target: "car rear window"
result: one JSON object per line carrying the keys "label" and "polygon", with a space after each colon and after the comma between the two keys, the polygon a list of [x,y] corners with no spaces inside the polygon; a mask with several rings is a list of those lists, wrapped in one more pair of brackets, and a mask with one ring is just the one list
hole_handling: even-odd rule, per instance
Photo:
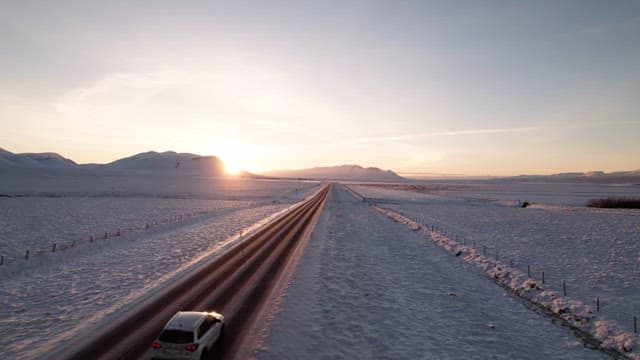
{"label": "car rear window", "polygon": [[194,341],[194,337],[193,332],[189,331],[179,330],[165,330],[160,334],[159,339],[160,341],[170,343],[181,344],[190,343]]}

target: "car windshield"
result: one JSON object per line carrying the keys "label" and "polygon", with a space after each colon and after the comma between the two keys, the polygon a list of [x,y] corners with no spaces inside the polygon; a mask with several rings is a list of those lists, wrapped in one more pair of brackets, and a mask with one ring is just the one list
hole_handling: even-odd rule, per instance
{"label": "car windshield", "polygon": [[189,331],[179,330],[164,330],[159,337],[159,341],[170,343],[181,344],[190,343],[194,341],[194,337],[193,332]]}

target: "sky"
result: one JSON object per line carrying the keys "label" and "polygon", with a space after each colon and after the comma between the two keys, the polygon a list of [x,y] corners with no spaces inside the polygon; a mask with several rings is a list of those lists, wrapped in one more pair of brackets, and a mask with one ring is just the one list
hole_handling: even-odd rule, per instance
{"label": "sky", "polygon": [[169,150],[219,156],[232,168],[259,171],[353,164],[391,169],[402,174],[515,175],[601,170],[640,170],[640,1],[470,1],[51,1],[3,1],[0,15],[0,147],[13,152],[57,152],[80,163],[105,163],[140,152]]}

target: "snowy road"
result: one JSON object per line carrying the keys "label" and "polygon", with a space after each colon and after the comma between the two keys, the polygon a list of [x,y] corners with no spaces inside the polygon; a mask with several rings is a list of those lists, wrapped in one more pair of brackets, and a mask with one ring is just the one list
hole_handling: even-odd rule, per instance
{"label": "snowy road", "polygon": [[261,313],[263,306],[284,275],[292,258],[298,253],[297,249],[308,237],[321,211],[331,186],[326,186],[310,199],[279,217],[243,241],[233,246],[215,257],[205,260],[194,270],[133,307],[126,313],[83,337],[78,337],[57,351],[48,353],[47,357],[53,359],[148,359],[150,355],[150,344],[158,335],[168,320],[179,310],[191,310],[200,311],[214,309],[225,315],[226,340],[216,353],[226,359],[245,359],[248,346],[244,345]]}
{"label": "snowy road", "polygon": [[585,359],[608,358],[603,353],[586,348],[571,331],[538,313],[504,291],[474,267],[451,256],[434,243],[383,216],[371,207],[359,201],[341,186],[335,186],[328,203],[279,309],[272,322],[262,348],[256,352],[257,359],[350,359],[363,358],[428,359]]}
{"label": "snowy road", "polygon": [[[212,179],[197,177],[122,176],[117,178],[53,177],[34,177],[3,173],[0,177],[0,193],[19,196],[0,199],[0,254],[5,262],[0,266],[0,359],[46,359],[51,350],[63,346],[98,327],[111,323],[129,309],[188,273],[208,257],[215,257],[230,246],[248,236],[290,206],[317,191],[319,184],[313,182]],[[90,243],[89,236],[121,228],[122,234]],[[78,240],[78,245],[61,252],[63,243]],[[27,261],[22,254],[27,248],[34,254]],[[52,253],[52,243],[59,244],[58,251]],[[37,248],[46,249],[40,256]]]}

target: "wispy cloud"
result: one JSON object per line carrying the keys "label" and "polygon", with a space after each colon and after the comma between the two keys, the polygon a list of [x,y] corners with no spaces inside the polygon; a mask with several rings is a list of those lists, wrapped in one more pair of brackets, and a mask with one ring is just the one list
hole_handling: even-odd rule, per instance
{"label": "wispy cloud", "polygon": [[463,136],[486,135],[500,134],[521,133],[526,133],[554,129],[575,129],[632,125],[640,125],[640,121],[605,121],[603,122],[592,122],[572,124],[565,124],[550,126],[535,126],[511,128],[476,129],[413,133],[374,137],[366,137],[340,141],[339,144],[348,145],[353,145],[371,143],[387,143],[391,142],[395,143],[400,142],[418,139],[438,137],[450,137]]}
{"label": "wispy cloud", "polygon": [[517,133],[532,132],[544,129],[544,127],[523,127],[519,128],[507,128],[485,129],[453,130],[451,131],[425,132],[387,136],[358,138],[357,139],[341,141],[340,144],[358,144],[384,142],[397,142],[434,137],[453,137],[458,136],[481,135],[494,134]]}
{"label": "wispy cloud", "polygon": [[570,124],[562,126],[558,126],[558,128],[583,128],[606,127],[612,126],[629,125],[640,125],[640,121],[610,121],[590,122],[579,124]]}

